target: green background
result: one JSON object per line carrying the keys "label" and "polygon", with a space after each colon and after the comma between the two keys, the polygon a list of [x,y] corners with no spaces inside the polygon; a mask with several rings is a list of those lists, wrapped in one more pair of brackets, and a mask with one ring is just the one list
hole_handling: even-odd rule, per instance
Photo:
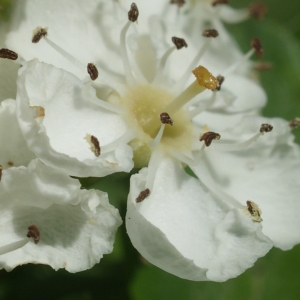
{"label": "green background", "polygon": [[[277,249],[273,249],[264,257],[258,260],[254,267],[248,270],[238,278],[229,280],[224,283],[202,282],[192,282],[180,279],[162,271],[146,262],[132,246],[126,234],[124,226],[122,226],[117,233],[115,248],[113,253],[104,257],[99,264],[90,270],[75,274],[70,274],[63,270],[56,272],[47,266],[37,265],[27,265],[18,267],[12,272],[0,271],[0,299],[96,299],[130,299],[143,300],[162,299],[166,300],[231,299],[268,299],[300,299],[300,245],[287,253]],[[289,120],[300,115],[300,0],[288,0],[282,1],[264,0],[269,9],[268,13],[263,21],[251,20],[238,24],[228,26],[229,31],[236,37],[242,50],[246,52],[249,48],[249,42],[252,37],[259,37],[264,45],[265,55],[263,60],[273,63],[273,69],[260,73],[261,83],[267,92],[269,101],[267,106],[263,111],[264,115],[272,117],[279,116]],[[102,179],[81,180],[83,185],[90,188],[94,187],[99,188],[109,193],[112,204],[120,208],[121,216],[125,216],[125,206],[130,174],[116,174]],[[0,19],[7,19],[9,4],[8,0],[1,0]],[[247,7],[251,2],[247,0],[231,0],[232,7]],[[300,128],[295,130],[296,140],[300,143]],[[118,190],[114,189],[117,184]]]}

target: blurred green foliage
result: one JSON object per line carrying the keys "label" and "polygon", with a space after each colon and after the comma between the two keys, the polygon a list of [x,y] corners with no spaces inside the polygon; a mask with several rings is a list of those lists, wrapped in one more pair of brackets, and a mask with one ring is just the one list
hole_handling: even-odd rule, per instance
{"label": "blurred green foliage", "polygon": [[9,19],[9,14],[11,9],[11,5],[12,1],[10,0],[1,0],[0,3],[0,20],[5,20],[5,21]]}
{"label": "blurred green foliage", "polygon": [[[119,229],[116,239],[115,248],[112,254],[104,256],[100,263],[90,270],[75,274],[70,274],[64,270],[54,271],[49,266],[29,265],[18,267],[12,272],[0,271],[0,300],[13,299],[56,299],[67,300],[118,299],[149,300],[156,299],[185,300],[216,299],[221,300],[248,299],[259,300],[263,299],[284,300],[300,299],[300,245],[290,251],[284,252],[274,248],[263,258],[259,259],[255,266],[237,278],[224,283],[202,282],[191,282],[177,278],[145,262],[131,244],[123,226]],[[261,38],[265,51],[264,61],[271,62],[273,66],[272,70],[260,72],[259,77],[268,95],[269,102],[263,112],[266,116],[275,117],[282,117],[288,120],[300,115],[300,0],[288,0],[282,1],[264,0],[270,10],[263,21],[249,20],[243,23],[228,26],[229,31],[234,35],[244,52],[248,51],[250,38],[255,37]],[[111,203],[119,208],[124,219],[126,208],[126,199],[128,191],[130,174],[119,173],[101,179],[93,178],[80,180],[84,188],[98,188],[109,193]],[[0,19],[7,19],[10,6],[10,0],[1,0]],[[248,0],[232,0],[230,4],[234,7],[246,7],[252,2]],[[300,129],[294,131],[300,143]]]}

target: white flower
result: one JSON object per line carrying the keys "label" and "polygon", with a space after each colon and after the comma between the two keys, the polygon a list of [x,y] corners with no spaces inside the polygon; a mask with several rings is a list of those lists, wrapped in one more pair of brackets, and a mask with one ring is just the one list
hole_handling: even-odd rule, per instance
{"label": "white flower", "polygon": [[[117,171],[129,171],[132,167],[132,150],[136,167],[145,167],[137,174],[132,176],[126,220],[127,231],[133,244],[146,259],[166,271],[186,279],[223,281],[239,275],[260,257],[266,254],[273,244],[286,250],[300,241],[295,235],[284,235],[293,225],[299,228],[299,219],[293,212],[298,207],[295,198],[300,186],[293,185],[293,195],[285,182],[274,184],[272,179],[285,169],[287,160],[275,169],[276,156],[269,158],[272,152],[281,151],[281,144],[271,135],[261,138],[257,144],[252,144],[272,128],[271,121],[260,120],[256,112],[266,103],[265,95],[261,88],[249,78],[250,65],[248,61],[254,49],[244,56],[237,49],[217,18],[223,9],[209,6],[205,1],[179,8],[168,1],[140,1],[135,5],[126,0],[120,4],[113,1],[67,1],[40,1],[28,0],[16,11],[24,14],[26,18],[18,19],[7,40],[8,47],[21,55],[23,60],[38,59],[24,64],[18,80],[17,115],[22,132],[30,149],[46,164],[76,176],[102,176]],[[215,32],[205,32],[206,37],[200,37],[208,21],[221,29],[219,38],[214,39]],[[253,161],[263,166],[262,178],[253,175],[246,166]],[[45,35],[37,45],[30,44],[32,30],[38,27],[47,28],[37,34]],[[211,13],[199,20],[193,16],[201,8],[207,8]],[[277,205],[268,213],[277,188],[281,191],[276,198]],[[281,233],[271,229],[275,219],[279,221]],[[292,144],[284,144],[295,152],[299,153],[299,147]],[[262,192],[262,180],[273,192]],[[254,40],[255,52],[261,51],[258,41]],[[216,78],[209,73],[225,75],[224,84],[221,77]],[[198,178],[189,175],[186,164]],[[279,217],[276,207],[286,212]],[[241,190],[234,180],[246,187]],[[245,128],[248,121],[256,125]],[[288,227],[284,222],[292,215]],[[87,78],[86,65],[92,81]],[[201,64],[208,68],[197,67],[201,58]],[[282,137],[289,136],[287,128]],[[47,13],[41,13],[46,6]],[[124,7],[130,7],[129,14]]]}
{"label": "white flower", "polygon": [[1,88],[0,119],[0,209],[1,213],[0,230],[1,241],[0,246],[0,269],[5,268],[8,272],[19,265],[30,263],[48,264],[55,269],[64,268],[72,273],[88,269],[100,261],[103,255],[112,252],[115,232],[122,222],[117,210],[109,204],[107,194],[99,191],[89,191],[81,190],[79,182],[59,170],[43,165],[28,148],[20,130],[16,114],[16,101],[12,99],[3,99],[16,93],[17,66],[8,61],[0,59],[1,67],[7,67],[4,73],[1,68],[0,79]]}
{"label": "white flower", "polygon": [[[5,268],[8,272],[19,265],[30,263],[48,264],[55,269],[64,268],[71,272],[77,272],[90,268],[101,259],[103,255],[111,252],[117,227],[122,223],[118,211],[109,204],[107,194],[102,192],[81,190],[79,182],[60,171],[44,165],[36,159],[34,154],[29,150],[19,128],[16,116],[16,100],[8,99],[0,102],[0,142],[1,146],[0,157],[0,209],[1,213],[0,230],[1,241],[0,246],[0,268]],[[33,240],[27,237],[27,232]]]}
{"label": "white flower", "polygon": [[[4,268],[8,271],[21,264],[31,263],[48,264],[55,269],[64,268],[71,272],[77,272],[90,268],[101,259],[103,255],[112,252],[114,237],[117,228],[122,222],[117,210],[109,204],[106,193],[93,190],[80,190],[80,185],[78,181],[69,177],[62,173],[46,166],[37,160],[33,160],[28,167],[11,168],[3,171],[0,186],[0,195],[1,199],[0,208],[1,212],[0,231],[1,240],[0,251],[0,268]],[[26,238],[28,227],[38,228]],[[30,241],[30,237],[34,237],[34,241]]]}

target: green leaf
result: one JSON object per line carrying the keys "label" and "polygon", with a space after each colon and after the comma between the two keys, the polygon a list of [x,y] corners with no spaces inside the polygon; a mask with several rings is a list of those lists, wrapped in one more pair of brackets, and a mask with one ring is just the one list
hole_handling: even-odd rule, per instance
{"label": "green leaf", "polygon": [[226,300],[275,299],[295,300],[300,299],[299,279],[300,277],[300,269],[297,263],[300,253],[300,245],[294,249],[286,252],[276,249],[271,250],[266,257],[259,259],[253,268],[249,269],[243,274],[236,278],[223,283],[209,282],[195,282],[184,280],[169,274],[151,265],[147,265],[137,272],[136,276],[132,282],[130,288],[131,295],[133,300],[151,300],[155,299],[190,300],[213,300],[217,299]]}

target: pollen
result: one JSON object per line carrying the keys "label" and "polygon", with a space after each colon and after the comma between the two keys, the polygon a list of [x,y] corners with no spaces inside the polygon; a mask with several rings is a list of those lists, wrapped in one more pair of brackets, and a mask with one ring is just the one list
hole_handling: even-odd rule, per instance
{"label": "pollen", "polygon": [[261,222],[264,220],[261,217],[261,211],[258,206],[255,202],[247,200],[249,201],[246,202],[247,206],[244,211],[247,214],[251,216],[252,220],[252,221],[257,222]]}
{"label": "pollen", "polygon": [[195,76],[200,86],[203,86],[208,89],[213,90],[217,89],[219,85],[218,79],[214,77],[206,68],[202,66],[199,66],[192,71],[192,72]]}

